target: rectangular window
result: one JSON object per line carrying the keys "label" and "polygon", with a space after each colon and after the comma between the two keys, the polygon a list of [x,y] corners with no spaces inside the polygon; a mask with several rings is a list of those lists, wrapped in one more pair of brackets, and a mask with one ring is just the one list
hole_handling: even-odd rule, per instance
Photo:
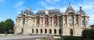
{"label": "rectangular window", "polygon": [[38,29],[36,29],[36,33],[38,33]]}
{"label": "rectangular window", "polygon": [[57,22],[57,17],[55,15],[54,20],[54,25],[57,25],[58,21]]}
{"label": "rectangular window", "polygon": [[45,25],[48,25],[48,17],[46,17],[45,20]]}
{"label": "rectangular window", "polygon": [[34,29],[32,29],[32,33],[34,33]]}
{"label": "rectangular window", "polygon": [[41,31],[42,34],[42,29],[40,29]]}
{"label": "rectangular window", "polygon": [[41,18],[37,17],[36,22],[37,25],[41,24],[40,23],[40,19]]}

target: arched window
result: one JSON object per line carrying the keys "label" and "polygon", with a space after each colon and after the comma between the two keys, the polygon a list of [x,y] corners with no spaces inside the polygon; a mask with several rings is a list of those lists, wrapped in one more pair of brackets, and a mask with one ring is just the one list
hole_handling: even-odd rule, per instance
{"label": "arched window", "polygon": [[50,25],[52,25],[52,17],[50,17]]}
{"label": "arched window", "polygon": [[23,33],[23,29],[22,27],[22,32],[20,33]]}
{"label": "arched window", "polygon": [[61,27],[63,23],[62,16],[60,16],[59,19],[59,26]]}
{"label": "arched window", "polygon": [[85,25],[85,20],[82,20],[82,25]]}
{"label": "arched window", "polygon": [[70,29],[70,35],[73,36],[73,29]]}
{"label": "arched window", "polygon": [[50,35],[52,32],[52,30],[50,28],[49,31]]}
{"label": "arched window", "polygon": [[45,29],[45,33],[47,33],[47,29]]}
{"label": "arched window", "polygon": [[36,20],[36,24],[39,25],[40,24],[40,20],[39,15]]}
{"label": "arched window", "polygon": [[48,25],[49,21],[48,23],[48,16],[46,14],[45,19],[45,25]]}
{"label": "arched window", "polygon": [[57,32],[55,28],[54,30],[54,34],[58,33]]}
{"label": "arched window", "polygon": [[43,32],[41,28],[40,30],[41,32],[39,33],[42,33]]}
{"label": "arched window", "polygon": [[57,20],[57,16],[55,14],[54,19],[54,25],[57,25],[58,21]]}
{"label": "arched window", "polygon": [[38,33],[38,29],[36,29],[36,33]]}
{"label": "arched window", "polygon": [[73,16],[71,16],[73,15],[69,16],[68,21],[69,19],[69,24],[72,25],[73,25]]}
{"label": "arched window", "polygon": [[85,21],[85,25],[87,25],[87,21]]}
{"label": "arched window", "polygon": [[59,29],[59,34],[61,34],[61,29]]}
{"label": "arched window", "polygon": [[34,29],[32,29],[32,33],[34,33]]}

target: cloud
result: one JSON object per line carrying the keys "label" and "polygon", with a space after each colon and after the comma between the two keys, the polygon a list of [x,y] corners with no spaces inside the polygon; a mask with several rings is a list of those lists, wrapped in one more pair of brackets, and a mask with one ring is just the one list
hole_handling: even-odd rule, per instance
{"label": "cloud", "polygon": [[19,1],[21,2],[17,2],[14,6],[15,10],[17,14],[21,14],[19,13],[26,8],[24,5],[24,1]]}
{"label": "cloud", "polygon": [[27,8],[24,6],[22,6],[16,9],[16,13],[19,14],[22,12],[20,11],[25,11],[23,10]]}
{"label": "cloud", "polygon": [[3,18],[0,14],[0,20],[4,19]]}
{"label": "cloud", "polygon": [[4,3],[6,1],[4,0],[0,0],[0,3]]}
{"label": "cloud", "polygon": [[1,17],[0,19],[2,19]]}
{"label": "cloud", "polygon": [[55,2],[60,2],[60,0],[46,0],[46,2],[50,3]]}
{"label": "cloud", "polygon": [[46,7],[47,5],[48,4],[42,1],[40,1],[40,3],[42,7]]}
{"label": "cloud", "polygon": [[89,1],[89,2],[85,0],[81,3],[78,3],[73,5],[73,8],[77,10],[75,11],[78,11],[80,6],[82,6],[83,12],[84,10],[89,17],[90,17],[89,20],[90,25],[94,24],[94,13],[93,15],[94,11],[93,8],[94,10],[94,2],[93,1]]}
{"label": "cloud", "polygon": [[[90,24],[94,24],[93,22],[94,18],[94,13],[93,15],[94,11],[93,8],[94,10],[94,2],[92,1],[84,0],[80,2],[79,2],[72,0],[70,1],[68,1],[71,2],[71,5],[76,12],[80,11],[79,10],[79,7],[82,6],[83,11],[87,12],[86,13],[90,18],[89,17],[89,22]],[[61,12],[65,12],[67,7],[65,4],[67,4],[68,2],[67,2],[64,4],[64,3],[59,4],[56,2],[60,2],[60,0],[47,0],[44,2],[45,1],[41,2],[41,6],[45,8],[46,9],[50,9],[59,8]],[[64,5],[64,6],[58,6],[60,5]],[[67,0],[63,0],[65,1]]]}
{"label": "cloud", "polygon": [[[51,0],[48,0],[48,1],[40,1],[40,6],[45,9],[54,9],[59,8],[59,3],[57,6],[56,2],[53,1],[52,3]],[[51,2],[47,2],[49,1],[50,1]]]}
{"label": "cloud", "polygon": [[15,4],[15,6],[16,8],[21,7],[24,3],[25,2],[21,1]]}
{"label": "cloud", "polygon": [[94,24],[94,14],[90,14],[89,16],[90,18],[89,19],[89,23],[90,25]]}

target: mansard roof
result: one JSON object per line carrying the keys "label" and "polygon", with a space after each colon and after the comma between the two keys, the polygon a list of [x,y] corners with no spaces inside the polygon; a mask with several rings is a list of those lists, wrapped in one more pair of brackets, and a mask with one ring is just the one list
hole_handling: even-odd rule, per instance
{"label": "mansard roof", "polygon": [[85,15],[85,13],[82,9],[82,7],[80,7],[80,11],[79,9],[78,14],[83,15]]}
{"label": "mansard roof", "polygon": [[46,15],[47,14],[46,11],[48,12],[48,15],[61,15],[61,12],[59,10],[55,9],[53,10],[40,10],[35,14],[38,15]]}
{"label": "mansard roof", "polygon": [[24,14],[29,15],[34,15],[34,14],[31,8],[27,8],[24,12]]}
{"label": "mansard roof", "polygon": [[34,15],[44,15],[45,13],[45,11],[44,10],[40,10]]}
{"label": "mansard roof", "polygon": [[[66,9],[65,13],[61,13],[59,9],[53,9],[47,10],[49,9],[44,10],[40,10],[34,14],[31,8],[27,8],[24,12],[23,10],[19,16],[23,15],[30,16],[35,16],[33,15],[38,16],[49,15],[50,16],[55,15],[59,15],[57,16],[61,15],[65,15],[70,12],[75,13],[77,13],[75,11],[70,4],[69,4],[67,9]],[[85,13],[82,9],[82,7],[80,7],[80,11],[79,9],[78,14],[83,15],[85,15]]]}
{"label": "mansard roof", "polygon": [[75,11],[69,3],[67,10],[66,8],[65,14],[69,12],[71,12],[75,13]]}
{"label": "mansard roof", "polygon": [[58,10],[49,10],[49,15],[61,15],[61,12]]}

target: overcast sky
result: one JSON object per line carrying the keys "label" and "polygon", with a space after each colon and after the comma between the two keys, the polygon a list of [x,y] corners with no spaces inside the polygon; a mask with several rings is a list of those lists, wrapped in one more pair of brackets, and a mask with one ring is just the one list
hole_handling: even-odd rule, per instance
{"label": "overcast sky", "polygon": [[67,8],[69,3],[70,3],[73,8],[77,13],[78,11],[80,6],[82,6],[82,8],[86,13],[89,17],[90,16],[90,18],[88,19],[90,19],[89,24],[90,22],[90,25],[94,24],[94,0],[0,0],[0,21],[6,20],[6,19],[10,18],[14,20],[15,23],[16,18],[20,13],[20,11],[24,11],[27,7],[30,7],[35,14],[38,10],[52,9],[58,9],[62,12],[65,12],[66,8]]}

